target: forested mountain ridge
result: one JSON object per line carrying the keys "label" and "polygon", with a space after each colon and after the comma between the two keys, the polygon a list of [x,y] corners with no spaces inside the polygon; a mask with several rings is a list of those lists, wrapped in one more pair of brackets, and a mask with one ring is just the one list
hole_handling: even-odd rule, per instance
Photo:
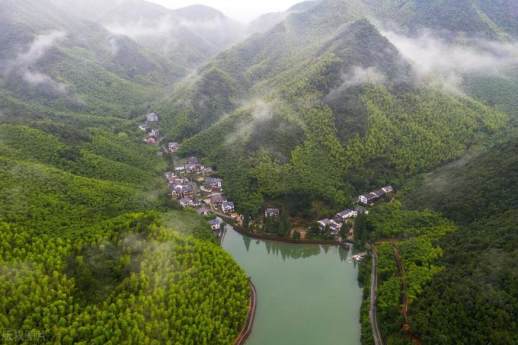
{"label": "forested mountain ridge", "polygon": [[129,36],[141,45],[165,58],[176,67],[182,69],[183,76],[207,61],[212,57],[246,36],[243,26],[227,17],[222,13],[210,7],[198,5],[172,10],[144,1],[123,1],[120,5],[105,13],[96,20],[113,33]]}
{"label": "forested mountain ridge", "polygon": [[85,10],[84,3],[56,0],[0,1],[0,291],[0,343],[117,344],[121,343],[228,344],[237,336],[246,317],[249,295],[248,279],[230,256],[215,244],[215,238],[205,219],[192,212],[171,209],[170,195],[162,176],[167,167],[165,160],[158,156],[158,148],[144,145],[138,124],[167,87],[185,73],[185,69],[125,36],[114,34],[90,18],[85,18],[85,13],[96,15],[110,8],[110,1],[89,2],[92,8]]}
{"label": "forested mountain ridge", "polygon": [[65,5],[58,0],[25,0],[19,1],[7,0],[0,3],[0,47],[0,96],[4,105],[3,114],[14,117],[15,112],[64,112],[80,114],[88,113],[110,117],[133,117],[144,112],[151,102],[160,98],[170,86],[212,56],[237,40],[241,37],[239,26],[219,12],[208,7],[196,6],[173,11],[144,1],[110,1],[91,4],[91,8],[85,11],[86,3],[81,0],[75,0]]}
{"label": "forested mountain ridge", "polygon": [[[462,155],[465,149],[505,126],[507,115],[459,92],[448,92],[431,73],[424,79],[415,66],[420,62],[411,61],[404,56],[397,45],[367,18],[373,15],[373,2],[328,0],[317,3],[309,11],[291,14],[267,33],[257,34],[218,56],[177,88],[161,108],[170,137],[185,140],[184,153],[203,154],[221,170],[226,180],[232,179],[239,187],[232,196],[244,213],[257,213],[264,201],[290,202],[294,197],[322,202],[332,210],[341,206],[362,190],[386,183],[398,183],[406,177],[432,168]],[[312,207],[307,204],[292,207],[295,213]]]}
{"label": "forested mountain ridge", "polygon": [[514,264],[518,257],[518,237],[517,160],[518,141],[515,135],[503,142],[418,178],[404,193],[403,200],[408,208],[428,208],[438,210],[462,226],[460,230],[446,237],[438,243],[444,249],[444,256],[439,262],[445,267],[424,290],[410,311],[412,324],[423,343],[438,344],[513,344],[517,342],[518,325],[516,317],[518,302],[517,274]]}

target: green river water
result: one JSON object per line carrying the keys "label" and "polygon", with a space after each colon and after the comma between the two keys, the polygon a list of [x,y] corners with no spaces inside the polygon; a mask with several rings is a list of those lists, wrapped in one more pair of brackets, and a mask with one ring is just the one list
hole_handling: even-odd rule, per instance
{"label": "green river water", "polygon": [[362,291],[357,281],[357,268],[350,258],[351,252],[335,246],[300,245],[258,240],[243,236],[228,226],[222,245],[236,260],[252,279],[257,288],[258,302],[255,324],[247,345],[360,345],[360,330],[359,315]]}

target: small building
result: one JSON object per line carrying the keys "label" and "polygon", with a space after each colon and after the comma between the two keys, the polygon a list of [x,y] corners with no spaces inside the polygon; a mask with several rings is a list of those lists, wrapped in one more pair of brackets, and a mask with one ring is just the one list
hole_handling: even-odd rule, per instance
{"label": "small building", "polygon": [[330,232],[335,235],[339,233],[343,225],[344,224],[339,223],[334,220],[328,219],[324,219],[317,222],[319,229],[323,232],[329,229]]}
{"label": "small building", "polygon": [[185,164],[185,171],[190,174],[198,173],[203,172],[201,171],[205,168],[200,164],[196,163],[189,163]]}
{"label": "small building", "polygon": [[359,203],[364,205],[367,206],[373,205],[376,202],[380,199],[385,195],[383,192],[375,191],[377,192],[372,192],[368,194],[361,195],[358,199]]}
{"label": "small building", "polygon": [[222,219],[218,217],[216,219],[209,221],[209,225],[210,225],[212,230],[214,231],[218,231],[221,230],[222,226],[224,223]]}
{"label": "small building", "polygon": [[391,186],[389,185],[377,190],[370,193],[359,196],[358,201],[361,204],[368,206],[372,205],[379,200],[385,196],[395,192],[395,189]]}
{"label": "small building", "polygon": [[191,207],[193,206],[193,199],[189,197],[185,197],[179,200],[180,205],[184,208]]}
{"label": "small building", "polygon": [[151,136],[145,139],[146,144],[151,145],[155,145],[159,142],[157,142],[157,138]]}
{"label": "small building", "polygon": [[151,129],[147,132],[148,136],[148,137],[152,137],[159,138],[160,134],[160,131],[157,129]]}
{"label": "small building", "polygon": [[221,194],[215,194],[211,196],[210,197],[210,203],[213,207],[218,208],[226,201],[225,197]]}
{"label": "small building", "polygon": [[176,142],[172,142],[168,143],[168,149],[170,153],[176,153],[180,148],[180,144]]}
{"label": "small building", "polygon": [[188,158],[187,157],[186,164],[200,164],[199,159],[197,157],[193,156],[192,156]]}
{"label": "small building", "polygon": [[390,186],[386,186],[381,189],[385,194],[390,194],[395,192],[395,191],[394,187],[389,185]]}
{"label": "small building", "polygon": [[194,189],[192,184],[188,183],[186,184],[178,184],[173,186],[172,192],[173,196],[179,199],[188,197],[192,198],[194,195]]}
{"label": "small building", "polygon": [[183,166],[177,166],[179,167],[175,167],[175,173],[180,174],[184,173],[185,171],[185,167]]}
{"label": "small building", "polygon": [[265,218],[275,218],[280,216],[280,210],[277,208],[267,208],[264,214]]}
{"label": "small building", "polygon": [[235,206],[233,202],[228,201],[224,201],[221,205],[222,212],[226,214],[229,214],[234,212],[235,210]]}
{"label": "small building", "polygon": [[219,178],[209,177],[208,176],[205,180],[204,185],[204,190],[211,192],[221,192],[223,189],[223,180]]}
{"label": "small building", "polygon": [[201,207],[197,209],[197,213],[200,215],[205,216],[209,216],[211,214],[211,210],[207,207]]}
{"label": "small building", "polygon": [[343,223],[349,220],[350,219],[357,217],[358,215],[357,211],[356,211],[352,209],[347,209],[337,214],[336,215],[334,219],[336,222]]}
{"label": "small building", "polygon": [[195,208],[202,206],[202,202],[201,201],[197,199],[193,199],[191,203],[191,206]]}
{"label": "small building", "polygon": [[159,117],[158,113],[153,112],[146,115],[146,121],[149,123],[154,123],[159,122]]}

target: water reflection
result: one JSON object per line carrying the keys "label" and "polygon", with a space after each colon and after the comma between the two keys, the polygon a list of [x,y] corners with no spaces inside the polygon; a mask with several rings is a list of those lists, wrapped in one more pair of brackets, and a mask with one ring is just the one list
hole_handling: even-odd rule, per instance
{"label": "water reflection", "polygon": [[[280,256],[284,261],[288,259],[304,259],[319,255],[324,252],[326,255],[333,246],[329,245],[324,245],[306,244],[308,245],[286,243],[275,241],[254,239],[247,236],[241,236],[242,239],[247,252],[252,250],[251,242],[255,242],[255,247],[260,247],[262,243],[267,253],[270,255]],[[347,261],[349,257],[349,250],[344,249],[338,251],[340,261]],[[225,232],[234,231],[231,226],[227,225],[225,228]]]}
{"label": "water reflection", "polygon": [[357,280],[357,267],[352,263],[350,250],[335,246],[310,244],[304,245],[252,239],[239,234],[228,226],[221,246],[230,253],[253,280],[258,292],[259,300],[253,332],[246,345],[360,345],[360,330],[359,313],[361,301],[361,289]]}

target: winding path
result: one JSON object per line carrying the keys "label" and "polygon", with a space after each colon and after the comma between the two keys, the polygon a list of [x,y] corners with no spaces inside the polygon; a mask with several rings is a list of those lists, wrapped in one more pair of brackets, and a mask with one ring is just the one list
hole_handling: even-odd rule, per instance
{"label": "winding path", "polygon": [[374,247],[372,253],[371,283],[370,292],[370,307],[369,316],[375,345],[383,345],[383,338],[382,338],[377,317],[377,306],[376,308],[377,300],[377,255]]}

